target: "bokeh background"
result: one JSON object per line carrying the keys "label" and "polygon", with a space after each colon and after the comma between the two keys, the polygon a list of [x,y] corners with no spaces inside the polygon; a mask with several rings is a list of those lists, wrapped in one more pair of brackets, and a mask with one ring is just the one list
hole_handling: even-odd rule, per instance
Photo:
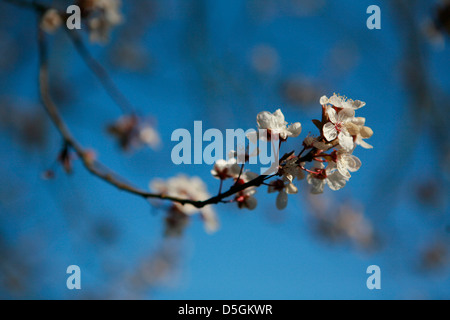
{"label": "bokeh background", "polygon": [[[105,129],[122,114],[81,58],[63,30],[50,37],[51,91],[68,124],[82,143],[96,151],[98,159],[144,189],[154,177],[168,178],[179,173],[201,176],[212,194],[218,191],[218,182],[210,176],[210,165],[175,166],[171,161],[171,133],[178,128],[193,129],[193,121],[202,119],[204,128],[254,128],[257,112],[281,108],[290,122],[301,121],[304,135],[316,130],[310,119],[320,117],[319,97],[336,92],[368,103],[358,113],[374,131],[372,150],[356,149],[363,165],[341,192],[326,191],[322,196],[311,196],[305,180],[299,186],[299,195],[290,197],[288,208],[280,212],[275,209],[275,196],[262,188],[258,192],[259,207],[253,211],[240,211],[233,204],[216,206],[222,228],[214,235],[205,234],[199,217],[193,219],[183,238],[167,239],[162,235],[166,204],[152,205],[133,195],[120,192],[89,174],[75,159],[73,174],[67,175],[56,161],[63,142],[39,103],[37,84],[37,14],[1,1],[0,10],[0,298],[88,299],[92,298],[207,299],[450,299],[449,132],[450,71],[449,12],[442,9],[446,1],[254,0],[243,1],[201,0],[155,0],[123,1],[124,24],[115,29],[110,42],[102,46],[89,43],[88,35],[82,34],[90,52],[109,72],[116,85],[140,113],[154,118],[163,143],[160,150],[142,149],[124,153]],[[74,263],[82,269],[82,291],[68,291],[66,268]],[[379,264],[382,274],[381,290],[368,291],[366,267]],[[382,30],[367,30],[367,7],[374,4],[381,7]],[[63,8],[69,1],[42,1]],[[298,149],[301,139],[291,141],[289,147]],[[55,174],[51,180],[43,174],[50,170]]]}

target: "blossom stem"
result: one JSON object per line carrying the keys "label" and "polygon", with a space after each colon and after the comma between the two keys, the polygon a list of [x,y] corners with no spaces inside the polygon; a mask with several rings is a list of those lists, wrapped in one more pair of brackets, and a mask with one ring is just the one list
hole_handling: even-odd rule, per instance
{"label": "blossom stem", "polygon": [[239,174],[237,179],[236,180],[234,185],[238,185],[237,184],[239,181],[242,175],[245,164],[244,162],[241,166]]}
{"label": "blossom stem", "polygon": [[220,179],[220,183],[219,190],[218,194],[220,195],[222,191],[223,183],[223,179]]}

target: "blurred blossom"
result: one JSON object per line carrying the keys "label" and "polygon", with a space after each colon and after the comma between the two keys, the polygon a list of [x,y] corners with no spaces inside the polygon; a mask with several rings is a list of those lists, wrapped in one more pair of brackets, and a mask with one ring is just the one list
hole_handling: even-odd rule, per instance
{"label": "blurred blossom", "polygon": [[110,220],[106,219],[103,219],[98,221],[93,224],[93,231],[92,229],[93,236],[95,241],[99,241],[107,245],[111,245],[118,241],[119,236],[119,232],[116,224]]}
{"label": "blurred blossom", "polygon": [[107,131],[118,140],[119,144],[123,150],[128,151],[133,149],[137,149],[143,146],[148,146],[156,150],[161,144],[160,135],[152,123],[151,119],[134,115],[126,115],[121,117],[114,123],[108,126]]}
{"label": "blurred blossom", "polygon": [[312,218],[319,235],[332,242],[343,242],[347,241],[363,249],[372,249],[376,244],[376,238],[373,225],[364,215],[364,210],[362,204],[353,201],[341,204],[335,203],[331,200],[325,201],[323,197],[309,196],[308,199],[312,209]]}
{"label": "blurred blossom", "polygon": [[30,284],[29,284],[31,273],[29,262],[26,260],[27,256],[22,250],[9,244],[4,241],[3,235],[0,233],[0,298],[23,298],[31,288]]}
{"label": "blurred blossom", "polygon": [[121,0],[78,0],[78,4],[81,10],[83,16],[87,21],[90,33],[90,41],[98,43],[105,43],[109,41],[112,29],[123,22],[123,18],[121,12]]}
{"label": "blurred blossom", "polygon": [[62,19],[59,13],[56,9],[48,9],[44,14],[41,19],[40,25],[41,29],[48,33],[54,33],[62,24]]}
{"label": "blurred blossom", "polygon": [[[197,201],[204,201],[211,197],[207,190],[206,184],[198,177],[191,177],[181,174],[171,178],[166,181],[159,179],[154,179],[150,184],[150,190],[159,194],[166,196]],[[183,205],[177,202],[173,202],[167,212],[166,223],[166,235],[171,236],[180,236],[183,232],[189,221],[189,217],[195,214],[199,213],[204,223],[205,230],[210,233],[217,231],[219,227],[219,223],[215,212],[211,206],[207,206],[203,208],[199,209],[190,204]]]}
{"label": "blurred blossom", "polygon": [[277,50],[273,47],[268,45],[262,44],[257,46],[252,49],[251,58],[251,64],[254,70],[259,73],[265,75],[272,75],[276,73],[279,69],[279,56]]}
{"label": "blurred blossom", "polygon": [[429,245],[422,251],[420,259],[420,265],[423,270],[428,271],[436,271],[441,270],[448,266],[449,260],[449,254],[448,245],[442,242],[436,242]]}
{"label": "blurred blossom", "polygon": [[47,132],[47,124],[45,116],[38,105],[21,102],[20,99],[15,99],[8,97],[2,97],[0,100],[0,126],[8,130],[10,134],[20,142],[24,147],[35,147],[42,148],[45,143]]}
{"label": "blurred blossom", "polygon": [[283,179],[279,179],[272,182],[270,184],[268,188],[268,193],[278,192],[278,194],[276,200],[276,206],[278,210],[282,210],[285,209],[288,203],[288,194],[294,194],[298,193],[298,188],[290,181],[287,178],[283,177]]}
{"label": "blurred blossom", "polygon": [[442,205],[444,201],[443,198],[443,191],[441,186],[441,182],[435,179],[430,178],[428,179],[424,179],[419,181],[414,185],[416,189],[415,195],[419,202],[425,205],[432,207],[438,207]]}
{"label": "blurred blossom", "polygon": [[177,281],[177,273],[182,255],[182,243],[175,239],[166,239],[155,252],[146,257],[143,258],[136,268],[127,276],[125,285],[128,292],[128,298],[133,299],[140,299],[144,297],[150,292],[160,286],[175,285]]}

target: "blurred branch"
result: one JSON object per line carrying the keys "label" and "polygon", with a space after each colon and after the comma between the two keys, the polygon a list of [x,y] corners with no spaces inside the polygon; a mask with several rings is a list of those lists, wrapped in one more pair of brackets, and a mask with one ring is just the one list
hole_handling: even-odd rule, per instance
{"label": "blurred branch", "polygon": [[102,65],[96,60],[92,56],[87,48],[84,44],[81,38],[76,32],[76,30],[65,29],[73,43],[77,51],[91,71],[94,73],[110,96],[121,109],[123,113],[128,114],[134,114],[134,108],[127,98],[124,96],[114,83],[108,73]]}
{"label": "blurred branch", "polygon": [[[55,126],[62,136],[66,145],[74,150],[77,155],[81,160],[85,168],[92,174],[121,190],[148,199],[155,198],[179,203],[183,205],[188,204],[192,205],[197,208],[202,208],[208,205],[221,203],[225,203],[224,199],[229,197],[248,188],[260,186],[267,180],[278,175],[261,175],[254,179],[245,183],[231,186],[228,191],[222,193],[203,201],[197,201],[190,199],[182,199],[161,194],[154,194],[133,186],[111,170],[91,156],[74,137],[62,117],[56,105],[51,96],[49,88],[49,72],[48,49],[45,37],[45,33],[38,26],[39,68],[39,90],[41,101],[48,114]],[[99,78],[112,97],[124,108],[128,109],[130,107],[128,101],[115,86],[102,66],[92,57],[80,38],[75,32],[69,31],[69,35],[74,43],[76,48],[86,63]],[[4,0],[10,3],[33,9],[38,13],[40,18],[49,7],[32,2],[9,0]],[[314,149],[309,153],[302,157],[298,156],[297,162],[312,162]]]}
{"label": "blurred branch", "polygon": [[73,136],[60,114],[57,107],[51,97],[49,91],[48,58],[48,54],[47,45],[45,41],[45,32],[39,31],[38,39],[39,49],[39,89],[42,103],[52,121],[64,139],[66,144],[70,146],[76,153],[82,161],[87,170],[96,176],[122,190],[147,198],[157,198],[170,200],[179,202],[183,204],[192,202],[189,200],[178,199],[149,193],[134,187],[127,183],[99,162],[91,159],[89,155]]}
{"label": "blurred branch", "polygon": [[190,204],[198,208],[202,208],[211,204],[218,204],[228,197],[253,186],[259,186],[266,180],[274,176],[270,176],[262,175],[244,184],[237,186],[232,186],[228,191],[204,201],[196,201],[188,199],[181,199],[160,194],[153,194],[134,187],[98,161],[92,159],[88,153],[73,136],[60,114],[56,105],[50,96],[49,87],[48,58],[48,50],[44,32],[39,30],[38,38],[40,62],[39,71],[39,82],[40,94],[43,105],[55,126],[63,137],[66,144],[72,148],[81,160],[86,169],[92,174],[121,190],[147,199],[151,198],[155,198],[177,202],[184,205]]}

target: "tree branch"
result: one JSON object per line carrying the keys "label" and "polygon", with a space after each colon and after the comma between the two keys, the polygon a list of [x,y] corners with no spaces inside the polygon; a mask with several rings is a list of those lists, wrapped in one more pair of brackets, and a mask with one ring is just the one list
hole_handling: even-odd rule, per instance
{"label": "tree branch", "polygon": [[81,38],[77,33],[76,30],[65,29],[73,43],[77,51],[91,71],[95,74],[107,92],[110,96],[121,109],[123,113],[128,114],[134,114],[134,108],[127,98],[125,97],[112,80],[108,73],[102,65],[96,60],[92,56],[89,51],[84,44]]}
{"label": "tree branch", "polygon": [[179,203],[183,205],[188,204],[192,205],[198,208],[202,208],[208,205],[221,203],[224,199],[233,195],[250,187],[262,185],[261,184],[266,180],[274,176],[262,175],[244,184],[237,186],[233,186],[227,191],[209,199],[202,201],[198,201],[167,196],[163,194],[156,194],[148,192],[133,186],[97,160],[92,160],[88,153],[74,137],[60,114],[56,105],[50,96],[49,85],[48,60],[47,44],[45,40],[45,33],[41,30],[38,31],[39,58],[39,90],[42,103],[50,118],[55,126],[62,136],[66,144],[72,148],[81,160],[84,166],[90,173],[94,175],[120,190],[148,199],[152,198],[171,201]]}

